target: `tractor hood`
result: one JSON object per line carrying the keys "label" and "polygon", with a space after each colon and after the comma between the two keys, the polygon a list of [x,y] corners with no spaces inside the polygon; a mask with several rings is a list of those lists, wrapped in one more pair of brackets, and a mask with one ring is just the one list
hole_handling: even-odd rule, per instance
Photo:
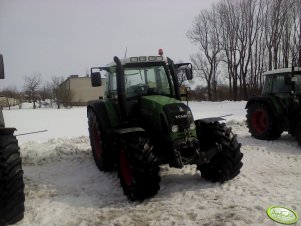
{"label": "tractor hood", "polygon": [[183,132],[190,127],[191,123],[194,122],[192,114],[190,108],[186,105],[180,101],[169,97],[157,95],[151,96],[145,96],[141,97],[141,101],[140,104],[141,108],[141,112],[140,112],[144,119],[147,124],[155,130],[160,130],[164,131],[168,134],[170,134],[172,125],[177,126],[179,132]]}
{"label": "tractor hood", "polygon": [[173,98],[168,97],[160,95],[154,95],[150,96],[145,96],[141,97],[141,101],[152,105],[155,106],[155,105],[162,106],[169,104],[182,103],[182,102]]}
{"label": "tractor hood", "polygon": [[168,97],[160,95],[153,95],[151,96],[142,96],[141,99],[141,111],[142,115],[146,115],[154,117],[160,117],[161,114],[165,115],[164,108],[167,108],[167,106],[185,105],[182,102],[173,98]]}

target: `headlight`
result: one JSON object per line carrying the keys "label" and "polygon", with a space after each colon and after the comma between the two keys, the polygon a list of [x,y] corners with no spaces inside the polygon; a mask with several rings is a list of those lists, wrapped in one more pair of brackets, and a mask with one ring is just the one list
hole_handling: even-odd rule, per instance
{"label": "headlight", "polygon": [[193,130],[197,129],[196,128],[196,126],[194,122],[193,121],[190,125],[190,129]]}
{"label": "headlight", "polygon": [[171,128],[172,132],[175,133],[179,131],[179,129],[178,125],[172,125]]}

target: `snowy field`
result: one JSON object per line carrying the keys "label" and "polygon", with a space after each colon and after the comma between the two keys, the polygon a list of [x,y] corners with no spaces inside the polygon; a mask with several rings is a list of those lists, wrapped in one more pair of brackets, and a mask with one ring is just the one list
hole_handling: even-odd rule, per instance
{"label": "snowy field", "polygon": [[[112,225],[116,226],[127,225],[147,226],[192,225],[278,225],[267,217],[266,209],[273,205],[281,205],[291,208],[301,215],[301,150],[294,139],[287,134],[283,134],[278,141],[261,141],[250,137],[245,122],[245,102],[194,102],[189,104],[192,109],[195,119],[231,114],[233,115],[226,117],[226,122],[238,136],[238,141],[243,144],[241,150],[244,154],[243,165],[240,175],[233,180],[223,184],[207,182],[201,178],[195,167],[187,166],[180,170],[161,166],[161,188],[156,196],[141,203],[130,203],[123,194],[122,189],[119,185],[119,179],[115,173],[105,173],[98,171],[92,158],[88,135],[86,108],[56,109],[26,109],[4,110],[6,126],[12,126],[18,128],[17,134],[45,130],[46,132],[18,137],[22,156],[25,182],[26,204],[25,218],[16,225],[20,226],[63,225],[73,226],[104,225]],[[297,225],[301,225],[300,219]]]}

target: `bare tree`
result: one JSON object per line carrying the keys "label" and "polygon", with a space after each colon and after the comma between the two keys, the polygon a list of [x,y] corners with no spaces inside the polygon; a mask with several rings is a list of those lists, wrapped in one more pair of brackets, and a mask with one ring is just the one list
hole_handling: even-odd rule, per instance
{"label": "bare tree", "polygon": [[55,76],[53,77],[52,77],[51,81],[46,84],[47,89],[51,90],[52,92],[52,99],[56,101],[58,110],[60,108],[62,104],[66,105],[70,105],[73,94],[69,88],[67,83],[64,77],[59,77]]}
{"label": "bare tree", "polygon": [[218,10],[218,15],[220,26],[220,31],[222,36],[221,40],[221,44],[223,52],[223,62],[227,65],[229,84],[229,89],[230,95],[234,100],[238,100],[238,68],[240,63],[238,43],[238,37],[237,32],[239,28],[239,18],[236,16],[239,10],[237,5],[237,1],[225,0],[217,4]]}
{"label": "bare tree", "polygon": [[192,29],[188,31],[187,36],[189,40],[198,45],[199,49],[198,53],[191,56],[191,60],[198,72],[198,76],[202,77],[207,83],[209,100],[213,89],[215,94],[214,84],[219,80],[217,71],[226,68],[227,73],[223,73],[228,80],[229,93],[232,99],[237,100],[240,98],[247,99],[250,93],[258,93],[263,84],[263,79],[262,75],[264,71],[284,67],[289,67],[290,64],[301,66],[301,0],[221,0],[218,4],[213,6],[210,10],[202,10],[193,22]]}
{"label": "bare tree", "polygon": [[25,86],[25,90],[30,96],[30,98],[33,102],[33,107],[35,110],[36,106],[37,96],[37,92],[40,87],[42,81],[41,78],[41,74],[37,72],[35,73],[34,73],[30,76],[25,76],[24,81],[25,79],[24,88]]}
{"label": "bare tree", "polygon": [[[243,0],[238,3],[239,10],[237,16],[241,18],[238,23],[237,38],[238,36],[238,47],[240,60],[239,61],[239,66],[240,74],[239,72],[240,86],[240,92],[245,100],[249,97],[248,96],[247,82],[249,81],[248,77],[248,73],[250,69],[250,66],[252,54],[252,48],[260,30],[262,22],[261,18],[262,12],[262,1],[258,0]],[[253,75],[249,73],[251,77]]]}
{"label": "bare tree", "polygon": [[[64,78],[62,77],[54,76],[50,79],[52,80],[46,83],[47,90],[48,89],[50,91],[51,95],[51,108],[53,105],[53,101],[57,100],[56,93],[55,91],[64,80]],[[59,103],[57,104],[58,108],[60,108]]]}
{"label": "bare tree", "polygon": [[293,65],[301,67],[301,0],[295,0],[294,3],[294,5],[291,10],[291,17],[292,27],[289,28],[292,34],[291,35],[290,52],[290,56],[289,56]]}
{"label": "bare tree", "polygon": [[[211,11],[205,10],[201,11],[199,15],[195,19],[192,26],[192,29],[187,32],[187,36],[191,41],[199,46],[200,52],[190,57],[192,62],[197,70],[200,77],[205,79],[207,84],[207,91],[209,100],[212,100],[212,87],[216,91],[217,79],[217,68],[220,61],[218,53],[219,54],[221,50],[219,28],[217,17],[217,11],[214,6]],[[216,92],[214,93],[214,98],[216,101]]]}
{"label": "bare tree", "polygon": [[265,19],[265,35],[268,54],[268,69],[270,70],[278,68],[279,62],[279,58],[278,60],[279,54],[280,42],[283,37],[286,19],[288,14],[288,10],[292,7],[293,1],[291,0],[275,0],[271,1],[267,0],[265,2],[266,6]]}

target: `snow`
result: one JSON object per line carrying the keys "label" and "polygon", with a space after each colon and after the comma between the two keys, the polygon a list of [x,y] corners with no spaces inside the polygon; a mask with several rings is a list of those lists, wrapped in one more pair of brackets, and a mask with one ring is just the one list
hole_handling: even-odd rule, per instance
{"label": "snow", "polygon": [[23,162],[26,198],[26,210],[24,219],[15,225],[23,226],[54,225],[135,225],[139,226],[148,225],[156,226],[167,225],[277,225],[266,214],[266,209],[273,205],[281,205],[291,208],[301,215],[301,150],[294,139],[285,132],[278,141],[265,141],[257,140],[251,137],[245,124],[246,109],[244,109],[246,102],[193,102],[189,104],[196,119],[232,114],[231,116],[225,117],[227,125],[232,128],[242,146],[241,150],[244,154],[242,171],[236,178],[223,184],[215,183],[210,183],[202,179],[194,166],[186,166],[182,169],[177,169],[161,166],[161,188],[156,196],[141,203],[130,203],[123,194],[116,173],[105,173],[98,171],[92,158],[88,135],[86,112],[84,107],[65,109],[16,109],[4,111],[6,125],[18,128],[17,134],[43,130],[48,130],[47,132],[18,136]]}

